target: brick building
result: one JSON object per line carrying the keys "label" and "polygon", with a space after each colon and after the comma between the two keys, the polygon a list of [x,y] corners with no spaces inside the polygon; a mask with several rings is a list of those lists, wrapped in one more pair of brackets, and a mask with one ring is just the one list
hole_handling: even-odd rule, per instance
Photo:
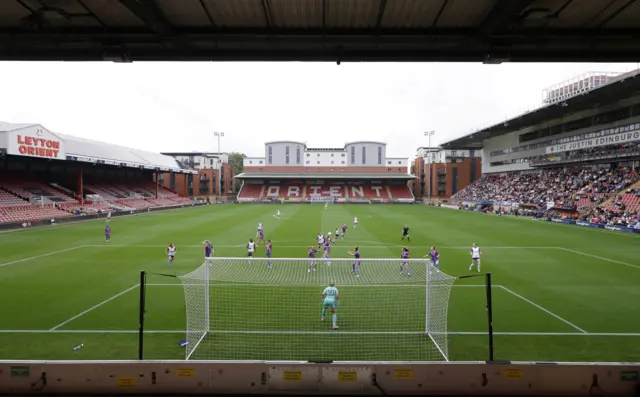
{"label": "brick building", "polygon": [[412,172],[417,178],[412,185],[413,194],[417,198],[429,198],[429,162],[431,162],[431,199],[447,199],[459,191],[481,178],[482,173],[480,152],[472,150],[446,150],[439,148],[428,148],[422,147],[417,150],[417,155],[412,165]]}

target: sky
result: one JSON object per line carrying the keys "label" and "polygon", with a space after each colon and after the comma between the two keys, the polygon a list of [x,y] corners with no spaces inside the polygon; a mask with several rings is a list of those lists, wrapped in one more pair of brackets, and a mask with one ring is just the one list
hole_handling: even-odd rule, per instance
{"label": "sky", "polygon": [[541,106],[543,89],[587,72],[625,72],[638,68],[637,64],[506,64],[496,65],[449,63],[265,63],[77,63],[61,62],[51,63],[1,62],[0,67],[0,121],[41,124],[50,131],[156,152],[195,151],[217,151],[218,143],[213,131],[224,131],[220,146],[222,152],[240,151],[250,157],[264,156],[264,142],[278,140],[304,141],[309,147],[342,147],[346,142],[364,140],[387,141],[387,156],[414,158],[417,147],[429,145],[424,131],[436,131],[430,145],[440,144]]}

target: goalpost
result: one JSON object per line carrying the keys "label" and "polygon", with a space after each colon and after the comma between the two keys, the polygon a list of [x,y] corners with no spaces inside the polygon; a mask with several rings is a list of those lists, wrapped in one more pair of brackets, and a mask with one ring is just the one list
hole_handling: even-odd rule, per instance
{"label": "goalpost", "polygon": [[[447,316],[449,297],[455,277],[436,271],[426,260],[374,259],[361,260],[359,277],[354,276],[352,259],[331,259],[330,263],[317,259],[315,268],[309,269],[310,259],[270,259],[272,268],[268,269],[268,259],[230,258],[212,258],[190,273],[180,277],[185,292],[186,308],[186,359],[201,360],[276,360],[299,361],[448,361],[447,330]],[[325,321],[321,321],[323,308],[321,293],[333,281],[339,292],[339,303],[336,310],[338,328],[333,330],[331,311],[326,312]],[[408,262],[411,272],[410,278],[401,268],[402,262]]]}

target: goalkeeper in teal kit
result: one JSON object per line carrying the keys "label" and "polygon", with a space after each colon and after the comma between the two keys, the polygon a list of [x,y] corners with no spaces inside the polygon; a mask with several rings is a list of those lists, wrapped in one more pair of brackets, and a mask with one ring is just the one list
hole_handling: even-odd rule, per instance
{"label": "goalkeeper in teal kit", "polygon": [[328,308],[332,309],[331,310],[332,316],[332,325],[333,329],[337,329],[337,319],[336,308],[339,303],[339,294],[338,290],[335,286],[335,282],[332,281],[329,286],[325,288],[322,294],[323,302],[322,318],[321,321],[325,320],[326,313]]}

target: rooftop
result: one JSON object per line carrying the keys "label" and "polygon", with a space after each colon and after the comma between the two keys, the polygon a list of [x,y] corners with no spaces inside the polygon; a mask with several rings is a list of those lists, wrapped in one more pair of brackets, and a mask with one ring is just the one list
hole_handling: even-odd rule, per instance
{"label": "rooftop", "polygon": [[241,173],[235,177],[239,179],[356,179],[379,180],[407,180],[416,179],[416,177],[410,174],[392,173],[350,173],[346,172],[336,173],[321,173]]}
{"label": "rooftop", "polygon": [[636,62],[640,47],[640,0],[466,0],[139,0],[39,0],[5,0],[0,2],[0,60],[59,60],[156,61],[160,60],[281,61],[455,61],[495,63],[506,61],[587,61]]}

